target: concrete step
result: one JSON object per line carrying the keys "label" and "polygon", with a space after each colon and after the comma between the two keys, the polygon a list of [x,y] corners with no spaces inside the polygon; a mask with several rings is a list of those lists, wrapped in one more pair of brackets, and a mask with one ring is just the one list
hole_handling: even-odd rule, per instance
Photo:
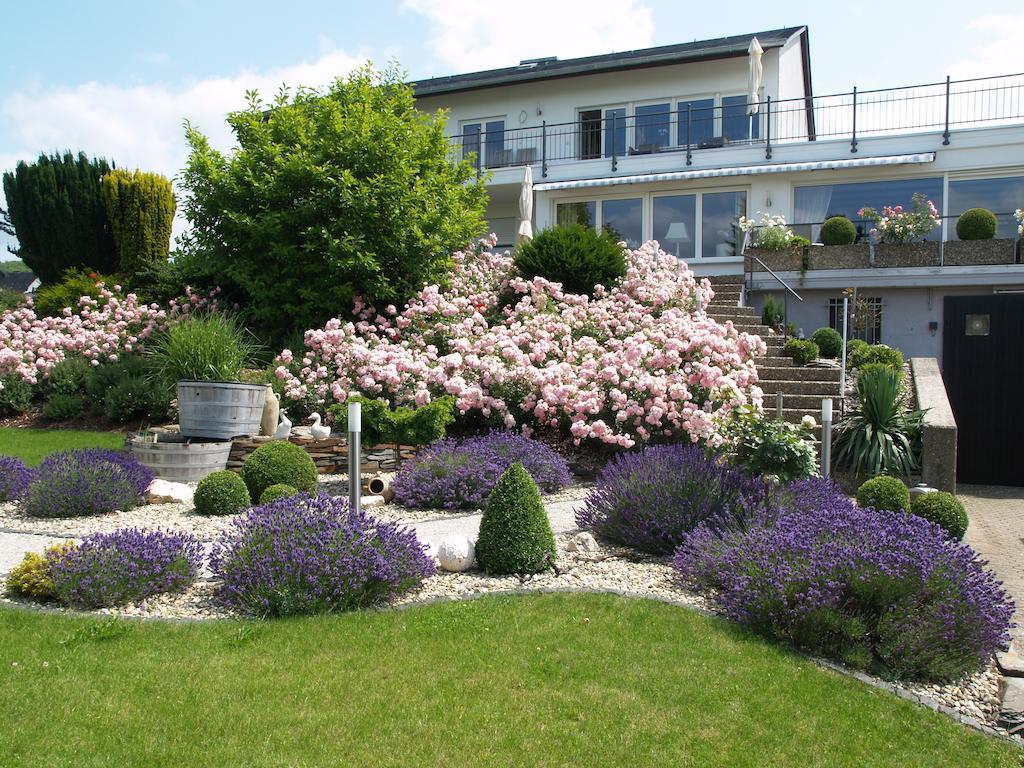
{"label": "concrete step", "polygon": [[746,276],[743,275],[716,275],[710,277],[711,286],[720,285],[742,285]]}
{"label": "concrete step", "polygon": [[757,366],[759,379],[763,381],[773,380],[780,381],[800,381],[833,382],[838,383],[841,372],[837,369],[802,367],[804,366],[785,367]]}
{"label": "concrete step", "polygon": [[781,379],[764,379],[759,368],[759,381],[758,385],[764,391],[767,402],[770,395],[774,404],[774,394],[781,391],[786,395],[813,395],[830,396],[836,399],[839,395],[838,381],[793,380]]}
{"label": "concrete step", "polygon": [[[831,391],[826,389],[814,394],[792,394],[787,392],[783,394],[783,409],[809,409],[812,414],[816,411],[820,411],[822,398],[832,398],[834,402],[838,396],[838,390],[833,387]],[[775,413],[776,400],[774,392],[770,394],[765,393],[763,404],[765,411],[771,414]]]}
{"label": "concrete step", "polygon": [[712,305],[708,307],[707,314],[720,322],[728,319],[734,322],[755,322],[760,324],[760,318],[752,308],[735,306],[729,307],[717,307]]}
{"label": "concrete step", "polygon": [[796,366],[791,358],[779,355],[766,355],[768,356],[756,358],[756,364],[758,368],[763,366],[777,368],[790,368]]}

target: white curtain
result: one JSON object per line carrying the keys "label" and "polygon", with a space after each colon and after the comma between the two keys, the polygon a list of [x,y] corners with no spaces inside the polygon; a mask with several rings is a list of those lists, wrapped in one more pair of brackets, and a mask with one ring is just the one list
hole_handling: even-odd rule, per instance
{"label": "white curtain", "polygon": [[822,223],[827,215],[831,200],[833,187],[829,185],[801,188],[796,198],[793,222],[797,224],[803,224],[812,223],[810,238],[811,242],[818,242]]}

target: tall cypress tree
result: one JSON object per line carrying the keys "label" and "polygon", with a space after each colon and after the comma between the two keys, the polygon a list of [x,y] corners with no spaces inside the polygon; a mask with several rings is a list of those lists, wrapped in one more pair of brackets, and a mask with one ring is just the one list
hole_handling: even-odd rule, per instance
{"label": "tall cypress tree", "polygon": [[111,225],[119,261],[119,271],[131,275],[146,267],[168,261],[169,243],[176,204],[171,182],[160,174],[135,171],[115,170],[103,177],[102,190],[107,217]]}
{"label": "tall cypress tree", "polygon": [[61,155],[41,155],[35,163],[19,162],[14,171],[3,174],[3,188],[7,203],[7,215],[19,243],[18,254],[45,284],[57,282],[68,268],[88,268],[107,273],[117,271],[118,263],[111,227],[107,219],[101,192],[101,178],[112,169],[105,159],[90,160],[83,151],[76,155],[68,151]]}

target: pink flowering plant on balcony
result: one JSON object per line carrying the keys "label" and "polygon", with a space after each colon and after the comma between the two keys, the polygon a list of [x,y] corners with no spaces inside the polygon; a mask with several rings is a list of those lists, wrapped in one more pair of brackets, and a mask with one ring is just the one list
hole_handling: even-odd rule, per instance
{"label": "pink flowering plant on balcony", "polygon": [[922,193],[915,193],[912,197],[912,208],[906,211],[903,206],[885,206],[880,213],[872,207],[861,208],[858,214],[862,219],[874,222],[874,227],[869,231],[874,241],[880,243],[909,243],[924,237],[941,225],[941,217],[934,203]]}
{"label": "pink flowering plant on balcony", "polygon": [[[526,279],[514,273],[511,256],[491,252],[493,235],[476,249],[456,253],[448,286],[427,285],[402,310],[390,305],[380,312],[356,301],[354,323],[333,319],[322,329],[306,331],[303,351],[284,350],[277,359],[276,375],[283,387],[284,402],[342,402],[352,394],[387,398],[393,406],[405,404],[420,406],[441,395],[454,395],[458,414],[508,429],[556,431],[569,434],[576,444],[589,440],[625,447],[644,442],[683,438],[720,444],[719,425],[735,407],[762,402],[754,361],[767,350],[762,339],[716,322],[697,309],[696,279],[685,264],[659,250],[653,242],[626,253],[627,273],[614,288],[597,287],[592,297],[564,292],[560,284],[538,277]],[[703,281],[704,302],[713,296],[709,282]]]}

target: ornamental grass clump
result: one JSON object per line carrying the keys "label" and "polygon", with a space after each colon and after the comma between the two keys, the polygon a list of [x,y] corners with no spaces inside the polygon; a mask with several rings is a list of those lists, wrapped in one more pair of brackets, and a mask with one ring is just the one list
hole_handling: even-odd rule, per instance
{"label": "ornamental grass clump", "polygon": [[419,584],[435,572],[434,562],[412,530],[349,510],[346,499],[302,494],[256,507],[233,521],[232,527],[214,544],[209,565],[221,582],[217,598],[230,609],[258,616],[275,616],[328,613],[382,605]]}
{"label": "ornamental grass clump", "polygon": [[461,439],[444,439],[432,444],[401,466],[392,483],[397,503],[408,508],[436,508],[451,509],[478,508],[483,506],[502,474],[515,462],[520,462],[543,492],[553,492],[569,483],[571,476],[566,460],[547,445],[514,432],[496,431],[484,436]]}
{"label": "ornamental grass clump", "polygon": [[66,517],[87,516],[132,509],[142,502],[154,477],[151,471],[126,453],[103,449],[82,449],[54,452],[46,457],[36,472],[23,498],[24,512],[32,517]]}
{"label": "ornamental grass clump", "polygon": [[671,554],[692,530],[703,522],[714,530],[727,530],[744,525],[746,521],[764,508],[769,492],[761,478],[751,477],[719,460],[707,456],[701,448],[693,445],[674,444],[648,448],[640,452],[621,454],[604,468],[598,478],[596,487],[576,515],[576,522],[582,528],[593,530],[600,537],[653,554]]}
{"label": "ornamental grass clump", "polygon": [[107,533],[93,534],[49,564],[56,597],[64,604],[87,608],[109,607],[142,600],[157,594],[181,592],[194,582],[203,560],[203,548],[200,542],[189,534],[178,532],[148,531],[135,528],[126,528]]}
{"label": "ornamental grass clump", "polygon": [[34,475],[33,470],[29,468],[21,461],[14,457],[0,456],[0,502],[16,501],[22,498],[29,486]]}
{"label": "ornamental grass clump", "polygon": [[815,508],[783,509],[752,524],[747,530],[729,531],[723,535],[704,525],[692,533],[678,550],[673,562],[686,586],[707,591],[730,618],[795,645],[887,676],[934,681],[950,680],[983,667],[995,652],[1008,646],[1014,603],[972,548],[951,541],[939,526],[905,513],[881,514],[835,498]]}
{"label": "ornamental grass clump", "polygon": [[520,463],[515,462],[502,474],[489,497],[480,524],[479,537],[475,546],[475,554],[480,567],[489,574],[523,574],[538,573],[550,569],[556,555],[555,539],[536,484]]}

